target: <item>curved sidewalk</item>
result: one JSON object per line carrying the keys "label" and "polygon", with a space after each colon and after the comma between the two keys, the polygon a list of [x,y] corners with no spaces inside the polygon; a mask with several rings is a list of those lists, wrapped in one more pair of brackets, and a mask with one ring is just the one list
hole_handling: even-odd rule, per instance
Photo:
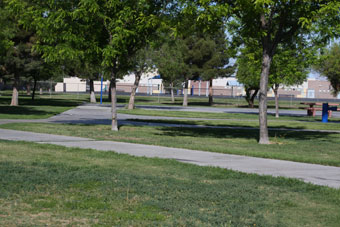
{"label": "curved sidewalk", "polygon": [[169,159],[174,159],[181,162],[204,166],[213,166],[248,173],[253,173],[263,175],[279,176],[291,178],[296,178],[313,184],[327,186],[340,189],[340,167],[335,167],[312,164],[294,162],[288,161],[259,158],[244,156],[232,155],[183,149],[137,144],[109,141],[98,141],[86,138],[75,137],[54,135],[3,129],[0,129],[0,139],[4,140],[37,142],[38,143],[59,145],[69,147],[74,147],[107,151],[112,151],[136,156],[164,158]]}

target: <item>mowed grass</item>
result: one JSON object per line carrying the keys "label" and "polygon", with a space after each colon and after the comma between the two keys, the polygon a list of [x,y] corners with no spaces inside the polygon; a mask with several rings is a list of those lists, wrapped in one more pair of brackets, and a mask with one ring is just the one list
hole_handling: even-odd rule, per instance
{"label": "mowed grass", "polygon": [[80,125],[58,124],[30,123],[13,123],[11,124],[1,125],[1,128],[29,131],[44,133],[92,138],[99,140],[108,140],[146,144],[206,151],[250,156],[295,161],[300,162],[313,163],[336,166],[340,166],[340,133],[314,132],[282,131],[269,130],[271,145],[262,145],[258,144],[258,130],[252,129],[214,128],[171,127],[159,126],[144,126],[122,125],[118,132],[113,132],[109,125]]}
{"label": "mowed grass", "polygon": [[38,93],[33,101],[30,96],[21,94],[19,97],[19,106],[10,106],[11,100],[11,95],[7,92],[2,92],[0,96],[0,119],[45,119],[63,112],[82,104],[89,99],[87,94],[77,96],[76,94],[69,95],[59,94],[55,94],[51,96],[51,98],[49,94],[39,95]]}
{"label": "mowed grass", "polygon": [[0,204],[0,226],[74,226],[78,225],[113,226],[276,226],[340,226],[340,190],[303,183],[297,180],[245,174],[217,168],[201,167],[169,160],[140,158],[92,150],[68,148],[58,146],[19,142],[0,141]]}

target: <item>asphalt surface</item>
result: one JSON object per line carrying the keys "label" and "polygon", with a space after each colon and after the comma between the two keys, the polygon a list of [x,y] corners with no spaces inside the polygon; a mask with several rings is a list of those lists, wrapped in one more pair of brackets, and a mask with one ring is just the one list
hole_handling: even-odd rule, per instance
{"label": "asphalt surface", "polygon": [[28,132],[18,131],[14,130],[0,129],[0,139],[4,140],[19,141],[27,141],[45,144],[53,144],[68,147],[73,147],[100,150],[101,151],[109,151],[143,157],[173,159],[181,162],[194,164],[201,166],[212,166],[248,173],[253,173],[261,175],[268,175],[278,177],[296,178],[306,182],[318,185],[327,186],[340,189],[340,167],[335,167],[278,160],[241,156],[191,150],[148,145],[134,144],[120,142],[106,141],[96,141],[91,139],[85,138],[65,136]]}

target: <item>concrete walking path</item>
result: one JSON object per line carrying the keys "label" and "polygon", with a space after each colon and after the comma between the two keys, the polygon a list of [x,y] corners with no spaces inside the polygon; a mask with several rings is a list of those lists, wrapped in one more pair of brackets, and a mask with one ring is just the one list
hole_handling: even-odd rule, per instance
{"label": "concrete walking path", "polygon": [[0,139],[4,140],[21,141],[27,141],[45,144],[52,144],[70,147],[74,147],[107,151],[111,151],[136,156],[165,158],[168,159],[174,159],[181,162],[204,166],[213,166],[242,172],[249,173],[253,173],[263,175],[279,176],[291,178],[296,178],[313,184],[327,186],[340,189],[340,167],[335,167],[312,164],[294,162],[288,161],[259,158],[245,156],[224,154],[184,149],[172,148],[158,146],[135,144],[110,141],[101,141],[85,138],[65,136],[28,132],[4,129],[0,129]]}

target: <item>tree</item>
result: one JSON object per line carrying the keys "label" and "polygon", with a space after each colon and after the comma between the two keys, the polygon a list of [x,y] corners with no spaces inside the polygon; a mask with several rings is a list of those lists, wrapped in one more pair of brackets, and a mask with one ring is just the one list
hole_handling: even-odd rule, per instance
{"label": "tree", "polygon": [[43,64],[42,60],[37,53],[32,50],[32,46],[35,41],[34,33],[18,27],[13,38],[11,39],[12,43],[13,43],[11,47],[7,49],[5,57],[0,61],[0,65],[2,65],[2,73],[4,77],[9,77],[13,82],[13,89],[11,102],[10,106],[15,106],[19,105],[18,97],[19,93],[18,94],[20,78],[28,78],[38,69],[41,64]]}
{"label": "tree", "polygon": [[33,79],[32,99],[33,101],[35,98],[35,94],[37,86],[37,81],[40,80],[47,80],[52,78],[56,78],[58,75],[62,73],[62,72],[61,68],[54,64],[48,63],[46,63],[43,59],[39,58],[40,60],[32,64],[28,68],[30,77]]}
{"label": "tree", "polygon": [[[199,61],[201,60],[202,56],[201,42],[203,38],[199,37],[195,34],[191,34],[191,35],[184,38],[184,36],[178,36],[174,39],[163,45],[161,51],[158,52],[160,59],[155,61],[160,67],[159,71],[161,75],[163,74],[165,81],[169,81],[170,88],[174,86],[174,82],[179,81],[182,82],[183,90],[183,106],[188,106],[188,85],[190,79],[198,78],[199,74]],[[173,59],[165,59],[173,57]],[[179,77],[177,81],[177,76]]]}
{"label": "tree", "polygon": [[[183,74],[184,84],[184,91],[183,106],[188,106],[188,84],[189,80],[193,80],[197,79],[201,76],[207,78],[212,82],[212,78],[223,71],[225,66],[224,62],[229,60],[229,58],[225,59],[220,58],[219,54],[216,52],[218,47],[215,41],[208,35],[203,35],[205,34],[197,31],[192,34],[184,38],[183,41],[184,44],[182,50],[184,64],[186,65],[186,70]],[[212,102],[212,95],[210,98],[210,102]]]}
{"label": "tree", "polygon": [[[308,77],[308,69],[315,58],[313,57],[314,49],[315,48],[306,46],[304,49],[298,49],[293,46],[284,47],[280,45],[277,49],[277,53],[274,57],[272,61],[269,77],[268,88],[272,87],[275,97],[276,117],[279,117],[278,107],[278,90],[281,85],[289,86],[302,84],[302,82]],[[246,91],[246,97],[249,107],[254,108],[254,99],[258,92],[259,88],[261,61],[261,47],[254,45],[242,49],[237,61],[239,67],[237,75],[238,81],[245,85],[244,86]]]}
{"label": "tree", "polygon": [[[231,75],[234,71],[233,67],[228,66],[229,60],[231,53],[227,45],[225,36],[224,29],[220,29],[219,31],[203,33],[197,31],[190,35],[178,37],[173,40],[169,40],[166,44],[164,44],[159,52],[156,60],[155,61],[159,67],[159,71],[162,76],[163,80],[168,81],[172,91],[172,88],[175,81],[182,81],[184,84],[184,91],[183,106],[188,106],[188,81],[191,79],[197,79],[201,77],[210,81],[210,88],[212,88],[212,80],[217,77],[226,76]],[[212,89],[210,89],[209,103],[212,104]],[[181,74],[182,78],[178,78]],[[173,90],[172,92],[172,98],[173,96]]]}
{"label": "tree", "polygon": [[6,8],[6,4],[2,1],[0,1],[0,49],[0,58],[4,57],[8,48],[13,44],[11,40],[14,34],[15,30],[15,24],[9,12]]}
{"label": "tree", "polygon": [[130,66],[128,61],[129,57],[133,55],[151,39],[158,27],[163,7],[165,3],[160,0],[128,0],[124,1],[114,0],[103,1],[95,0],[61,1],[45,1],[9,0],[11,6],[13,10],[21,15],[22,19],[26,26],[33,26],[38,32],[41,42],[35,47],[43,53],[43,57],[48,61],[55,62],[77,59],[93,62],[87,59],[98,59],[103,69],[106,76],[110,78],[111,103],[112,113],[112,130],[118,131],[116,104],[116,79],[128,72]]}
{"label": "tree", "polygon": [[261,54],[253,45],[252,48],[247,46],[242,49],[240,54],[237,59],[237,67],[238,65],[236,76],[238,82],[242,83],[245,89],[246,93],[245,98],[250,108],[254,108],[254,100],[257,95],[260,88],[260,82],[259,84],[260,79],[261,67],[260,69],[261,61]]}
{"label": "tree", "polygon": [[200,47],[200,53],[200,58],[198,62],[199,76],[205,80],[209,80],[209,105],[213,105],[213,89],[212,91],[213,83],[213,79],[220,77],[228,77],[234,73],[235,67],[229,65],[229,60],[233,53],[233,49],[228,45],[224,29],[223,28],[209,35],[205,35],[205,36],[198,44]]}
{"label": "tree", "polygon": [[[235,1],[227,1],[232,9],[234,17],[233,21],[239,23],[239,28],[237,32],[240,37],[252,38],[258,41],[262,48],[262,59],[259,100],[259,115],[260,129],[259,144],[269,144],[267,121],[267,91],[269,74],[272,61],[279,44],[285,45],[293,43],[299,45],[296,38],[305,38],[298,41],[309,42],[314,36],[307,36],[312,33],[311,29],[315,23],[321,19],[325,19],[335,25],[339,18],[339,2],[335,0],[331,1],[307,1],[303,0],[299,1],[293,1],[289,0],[281,1],[268,0],[250,1],[237,0]],[[331,35],[336,25],[328,29],[327,35]],[[324,32],[327,30],[323,29],[314,32]],[[328,26],[321,26],[322,29]]]}
{"label": "tree", "polygon": [[187,72],[187,66],[184,62],[184,57],[182,51],[184,47],[183,40],[174,38],[175,39],[167,39],[159,49],[155,51],[153,55],[152,54],[153,61],[158,72],[161,76],[163,82],[165,86],[170,86],[171,98],[173,104],[175,102],[174,93],[174,87],[177,87],[181,85],[183,81],[183,76],[181,76]]}
{"label": "tree", "polygon": [[10,9],[8,1],[0,1],[0,23],[1,27],[0,36],[0,76],[8,80],[13,80],[13,88],[11,104],[14,106],[19,105],[18,94],[18,90],[19,82],[25,82],[28,96],[31,92],[31,81],[34,80],[34,86],[32,96],[32,100],[34,100],[35,91],[37,80],[50,78],[53,75],[58,72],[54,65],[48,64],[43,60],[41,54],[34,50],[33,47],[37,41],[37,35],[35,30],[24,27],[19,23],[20,17]]}
{"label": "tree", "polygon": [[335,96],[340,93],[340,46],[338,43],[334,43],[329,49],[325,49],[323,53],[320,54],[319,62],[314,67],[317,71],[328,79],[331,84],[333,91],[333,95]]}
{"label": "tree", "polygon": [[269,83],[273,90],[275,98],[275,117],[278,118],[279,116],[278,94],[278,90],[281,85],[289,86],[302,84],[307,78],[309,71],[308,70],[315,58],[313,56],[314,48],[310,47],[306,47],[302,49],[297,49],[294,47],[282,47],[280,44],[277,49],[277,54],[273,58],[272,66],[271,66],[269,78]]}
{"label": "tree", "polygon": [[[199,78],[200,73],[209,68],[213,67],[212,64],[219,64],[211,73],[217,73],[217,71],[222,71],[221,62],[216,62],[222,60],[221,57],[218,61],[217,53],[213,54],[207,50],[201,47],[202,44],[213,49],[212,42],[216,41],[213,37],[223,30],[224,18],[221,16],[229,13],[224,8],[212,1],[204,0],[198,0],[188,1],[184,0],[179,2],[179,12],[175,19],[176,23],[175,30],[178,38],[183,40],[184,45],[182,50],[183,54],[184,62],[187,66],[187,72],[183,73],[184,83],[184,89],[183,106],[188,106],[188,83],[190,79],[194,80]],[[210,102],[212,102],[212,96],[210,96]],[[211,37],[209,42],[207,36]],[[218,3],[222,3],[219,0]],[[205,74],[206,77],[209,74]]]}
{"label": "tree", "polygon": [[138,50],[134,56],[132,56],[131,60],[132,68],[131,72],[133,72],[135,76],[135,80],[130,96],[128,107],[129,110],[134,109],[135,105],[134,106],[136,92],[139,85],[140,80],[143,73],[147,72],[152,69],[151,59],[150,52],[150,46],[148,46],[139,50]]}

